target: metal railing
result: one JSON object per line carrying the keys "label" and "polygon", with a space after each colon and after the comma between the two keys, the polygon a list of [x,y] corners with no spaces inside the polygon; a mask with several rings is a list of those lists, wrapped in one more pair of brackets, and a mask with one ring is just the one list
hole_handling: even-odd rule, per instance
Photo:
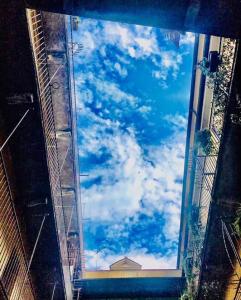
{"label": "metal railing", "polygon": [[12,300],[30,300],[35,299],[31,284],[30,277],[28,276],[27,263],[27,259],[25,253],[20,231],[18,224],[17,217],[12,199],[12,196],[4,161],[4,157],[1,151],[0,154],[0,280],[3,287],[8,298]]}
{"label": "metal railing", "polygon": [[[75,272],[75,268],[78,268],[80,255],[79,250],[79,246],[76,246],[69,241],[69,230],[72,219],[72,212],[69,219],[66,217],[69,213],[63,204],[63,195],[61,183],[61,174],[64,163],[69,150],[69,146],[63,160],[60,164],[56,134],[54,111],[51,92],[51,85],[56,75],[64,65],[56,65],[56,69],[52,76],[49,75],[48,65],[45,41],[45,34],[43,28],[42,16],[41,12],[34,10],[28,10],[28,20],[33,52],[38,82],[40,106],[41,108],[42,124],[44,129],[48,166],[52,196],[59,241],[61,255],[64,280],[69,284],[73,281],[73,275]],[[71,211],[77,211],[76,204],[72,204]],[[72,266],[74,270],[71,269]]]}
{"label": "metal railing", "polygon": [[[212,199],[212,194],[213,186],[216,170],[217,160],[220,144],[225,113],[225,107],[222,107],[221,112],[219,105],[222,105],[216,103],[217,99],[212,101],[212,105],[210,115],[209,128],[211,135],[211,141],[213,146],[213,150],[214,154],[206,155],[201,155],[197,154],[196,158],[193,154],[193,160],[195,160],[195,177],[194,188],[193,203],[199,207],[200,214],[199,219],[201,225],[204,232],[206,229],[207,222],[210,204]],[[222,59],[226,63],[225,68],[226,75],[225,90],[223,94],[225,98],[223,103],[226,105],[228,101],[228,97],[230,90],[233,68],[233,63],[235,51],[235,42],[230,46],[230,39],[223,39],[220,55]],[[231,53],[228,50],[228,46],[232,47],[230,48]],[[215,98],[215,89],[213,98]],[[216,92],[218,88],[217,86]]]}
{"label": "metal railing", "polygon": [[[196,276],[195,284],[197,288],[199,283],[202,258],[203,246],[208,223],[209,214],[215,177],[218,158],[218,154],[222,135],[222,130],[224,122],[225,113],[230,91],[233,70],[234,50],[232,47],[232,56],[227,50],[225,43],[229,43],[229,39],[224,39],[222,48],[221,57],[225,60],[228,65],[227,75],[225,86],[224,97],[221,108],[216,106],[221,104],[216,101],[221,101],[220,98],[216,99],[213,99],[210,114],[209,127],[208,129],[211,134],[211,141],[213,148],[210,155],[199,154],[203,151],[198,150],[196,156],[193,151],[189,165],[195,167],[194,174],[194,187],[192,197],[192,214],[194,212],[194,220],[191,220],[191,226],[196,230],[190,229],[189,242],[190,247],[187,251],[191,253],[196,253],[193,256],[193,265],[197,266],[192,268],[192,272],[194,272]],[[193,249],[193,244],[197,246],[197,249]],[[216,86],[216,92],[219,87]],[[230,78],[228,83],[228,75]],[[199,239],[197,242],[197,234]],[[228,54],[231,56],[227,58]],[[213,97],[215,97],[214,93]]]}
{"label": "metal railing", "polygon": [[241,280],[239,279],[238,283],[236,285],[236,291],[234,300],[240,300],[241,298]]}
{"label": "metal railing", "polygon": [[210,203],[212,198],[211,193],[212,195],[212,188],[216,169],[217,157],[217,155],[213,155],[205,156],[199,155],[196,159],[195,183],[197,189],[197,193],[196,204],[199,208],[199,221],[203,229],[206,227],[207,222]]}
{"label": "metal railing", "polygon": [[233,275],[235,278],[232,282],[232,288],[235,292],[234,300],[240,300],[241,298],[241,279],[240,275],[237,271],[236,272],[237,268],[234,264],[233,260],[234,258],[237,263],[240,270],[241,268],[241,258],[239,252],[239,250],[235,247],[239,244],[236,235],[235,231],[233,228],[232,224],[226,224],[221,218],[221,222],[222,234],[225,250],[229,261],[234,273]]}
{"label": "metal railing", "polygon": [[[224,105],[228,102],[229,89],[231,84],[228,81],[228,76],[230,81],[232,77],[232,69],[233,67],[232,62],[233,58],[227,50],[226,44],[230,45],[229,39],[223,39],[220,56],[221,56],[223,61],[226,63],[227,67],[223,68],[225,69],[226,79],[224,87],[222,89],[226,88],[222,95],[217,97],[215,93],[220,91],[218,85],[222,83],[214,83],[214,91],[209,120],[208,129],[211,135],[212,153],[214,154],[207,155],[199,154],[204,151],[198,150],[196,156],[193,152],[190,164],[195,166],[195,178],[194,184],[193,199],[192,203],[199,208],[199,221],[203,231],[205,231],[207,223],[210,204],[212,199],[212,192],[214,179],[216,171],[217,159],[218,154],[219,150],[222,131],[224,120],[224,115],[225,109]],[[207,85],[209,88],[209,79],[207,79]],[[233,56],[234,56],[234,51],[232,47]],[[229,54],[232,57],[228,57]]]}

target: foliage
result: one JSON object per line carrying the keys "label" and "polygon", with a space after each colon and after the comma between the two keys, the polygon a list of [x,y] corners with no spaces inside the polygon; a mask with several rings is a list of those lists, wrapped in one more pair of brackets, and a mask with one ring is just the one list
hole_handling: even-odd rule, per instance
{"label": "foliage", "polygon": [[196,139],[196,141],[195,142],[197,147],[201,149],[202,152],[206,155],[214,154],[216,149],[213,142],[211,133],[209,129],[204,129],[202,130],[197,132]]}
{"label": "foliage", "polygon": [[240,205],[236,212],[236,216],[234,222],[233,221],[233,226],[235,231],[239,238],[240,237],[241,239],[241,205]]}
{"label": "foliage", "polygon": [[207,58],[204,57],[198,64],[198,68],[201,70],[202,74],[206,76],[207,80],[207,86],[212,89],[213,89],[213,98],[215,109],[214,113],[217,114],[223,112],[225,108],[229,94],[228,94],[230,82],[230,79],[231,75],[228,69],[224,66],[223,60],[219,67],[217,72],[210,72],[208,67],[208,62]]}
{"label": "foliage", "polygon": [[192,294],[193,293],[187,290],[189,289],[186,289],[183,293],[180,298],[180,300],[194,300],[195,298],[196,297]]}
{"label": "foliage", "polygon": [[210,72],[208,65],[209,65],[208,59],[205,56],[197,65],[199,69],[200,69],[202,73],[207,79],[207,83],[208,87],[214,90],[214,94],[220,93],[218,92],[224,93],[225,96],[228,96],[227,88],[229,87],[231,73],[230,75],[230,70],[226,68],[226,67],[223,60],[219,67],[217,72]]}
{"label": "foliage", "polygon": [[[200,288],[200,293],[202,297],[203,300],[224,299],[219,297],[221,296],[222,297],[223,295],[224,283],[223,283],[218,280],[212,280],[203,282]],[[194,300],[197,298],[197,294],[194,290],[190,289],[190,286],[188,286],[183,292],[183,293],[180,298],[180,300]]]}
{"label": "foliage", "polygon": [[[188,256],[184,259],[184,263],[183,267],[186,278],[188,284],[192,283],[192,282],[195,278],[195,276],[192,271],[193,271],[193,258]],[[190,251],[189,254],[190,256]]]}
{"label": "foliage", "polygon": [[241,125],[241,113],[234,113],[230,115],[231,122],[234,124]]}
{"label": "foliage", "polygon": [[[228,102],[231,82],[232,76],[232,72],[235,50],[236,45],[235,40],[224,38],[221,53],[219,57],[220,63],[218,67],[217,72],[210,72],[209,67],[209,62],[207,58],[203,58],[197,65],[197,66],[201,71],[204,76],[206,76],[206,80],[207,86],[213,90],[213,108],[212,125],[214,126],[217,133],[221,134],[222,131],[224,115],[226,106]],[[231,116],[231,120],[241,125],[241,119],[235,115]]]}
{"label": "foliage", "polygon": [[235,104],[236,108],[235,106],[234,111],[230,116],[230,118],[232,123],[237,125],[241,125],[241,96],[238,94],[236,94],[235,100]]}
{"label": "foliage", "polygon": [[[180,298],[180,300],[194,300],[196,298],[196,294],[195,283],[196,275],[191,272],[193,271],[189,269],[187,272],[187,268],[184,268],[185,275],[187,280],[187,287],[183,292],[183,293]],[[186,260],[185,265],[187,262]]]}
{"label": "foliage", "polygon": [[214,89],[214,100],[216,101],[220,100],[218,96],[222,96],[221,94],[223,94],[223,96],[228,97],[230,95],[228,94],[231,81],[232,69],[234,52],[235,48],[235,43],[233,40],[229,39],[225,39],[224,43],[223,44],[222,54],[219,58],[220,62],[217,72],[210,72],[209,67],[209,62],[207,58],[205,56],[197,65],[197,67],[201,70],[202,74],[206,76],[207,78],[207,83],[210,88]]}
{"label": "foliage", "polygon": [[184,264],[184,271],[186,278],[187,283],[187,287],[183,292],[183,293],[180,298],[180,300],[194,300],[196,295],[195,283],[196,275],[197,274],[193,274],[192,266],[192,262],[190,265],[190,260],[186,258]]}
{"label": "foliage", "polygon": [[[201,225],[202,224],[194,223],[193,223],[190,229],[191,229],[191,239],[190,243],[191,245],[191,249],[193,260],[193,270],[195,269],[198,271],[200,269],[201,265],[201,257],[203,245],[204,237],[204,231]],[[193,272],[193,276],[196,277],[197,274],[194,274]]]}
{"label": "foliage", "polygon": [[200,61],[198,62],[197,66],[201,71],[204,76],[209,76],[207,77],[213,78],[214,74],[215,73],[210,72],[209,69],[209,62],[207,58],[205,57]]}
{"label": "foliage", "polygon": [[196,299],[197,287],[197,282],[199,274],[201,263],[201,256],[203,244],[204,235],[204,231],[200,223],[199,218],[199,206],[193,205],[191,210],[189,214],[188,224],[190,231],[190,235],[189,248],[187,251],[183,267],[185,275],[187,282],[187,287],[181,296],[180,300],[192,300]]}
{"label": "foliage", "polygon": [[221,299],[219,300],[223,299],[223,291],[225,284],[226,283],[220,282],[220,280],[213,279],[213,280],[206,281],[202,283],[201,290],[202,299],[205,300],[210,300],[217,299],[215,300]]}

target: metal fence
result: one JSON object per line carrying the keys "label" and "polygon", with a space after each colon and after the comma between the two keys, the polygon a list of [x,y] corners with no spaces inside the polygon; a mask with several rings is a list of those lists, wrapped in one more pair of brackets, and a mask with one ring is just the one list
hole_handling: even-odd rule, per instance
{"label": "metal fence", "polygon": [[[201,261],[204,240],[207,227],[210,207],[212,200],[212,194],[216,171],[218,155],[224,121],[226,106],[228,102],[233,69],[233,64],[235,48],[229,39],[223,39],[223,43],[221,53],[222,61],[226,64],[225,68],[226,75],[225,80],[225,85],[220,88],[216,85],[214,91],[210,114],[209,127],[208,129],[211,135],[212,151],[209,151],[213,154],[203,155],[203,151],[197,150],[197,154],[192,153],[191,158],[190,165],[195,167],[194,174],[194,187],[192,197],[192,217],[194,216],[193,220],[191,220],[191,228],[189,238],[190,249],[188,249],[188,255],[193,257],[193,266],[192,271],[196,276],[195,285],[198,287],[200,277]],[[193,245],[196,245],[196,249],[193,249]],[[231,47],[229,52],[227,47]],[[189,254],[195,252],[195,255]],[[219,93],[218,96],[214,93]]]}
{"label": "metal fence", "polygon": [[240,300],[241,298],[241,281],[239,278],[239,280],[236,284],[236,291],[234,300]]}
{"label": "metal fence", "polygon": [[[214,179],[216,171],[217,160],[220,144],[225,113],[226,105],[228,101],[228,97],[230,90],[232,76],[234,55],[235,53],[235,41],[231,41],[230,39],[223,39],[220,56],[226,67],[221,67],[224,74],[225,82],[221,88],[217,85],[221,83],[215,84],[212,105],[210,115],[209,130],[211,134],[211,142],[213,146],[213,154],[207,155],[200,155],[200,150],[195,158],[194,155],[192,161],[195,162],[195,179],[194,186],[193,203],[199,207],[199,220],[202,230],[206,230],[210,204],[212,199],[212,194]],[[216,96],[217,91],[220,95]]]}
{"label": "metal fence", "polygon": [[27,259],[25,253],[17,218],[12,199],[12,195],[4,162],[4,157],[1,151],[0,154],[0,281],[8,299],[15,300],[30,300],[35,299],[30,279],[28,276]]}
{"label": "metal fence", "polygon": [[[241,281],[240,272],[237,272],[237,269],[241,270],[241,259],[239,251],[235,246],[240,244],[239,243],[237,235],[234,229],[232,224],[228,224],[223,220],[221,220],[222,235],[225,249],[227,256],[234,273],[233,274],[233,278],[231,286],[234,292],[235,292],[234,299],[235,300],[240,300],[241,298]],[[237,261],[238,269],[236,265],[235,267],[234,258],[236,263]]]}
{"label": "metal fence", "polygon": [[205,227],[207,223],[207,222],[210,203],[212,198],[211,196],[213,183],[216,169],[217,157],[217,155],[211,155],[207,156],[199,155],[196,159],[195,183],[196,187],[196,197],[195,202],[196,204],[199,208],[199,221],[203,229]]}
{"label": "metal fence", "polygon": [[[59,70],[65,66],[61,65],[56,65],[56,69],[51,77],[49,74],[46,48],[45,41],[45,36],[41,12],[33,10],[28,10],[28,17],[29,29],[32,42],[33,53],[35,62],[39,91],[39,96],[43,126],[45,135],[45,142],[47,153],[47,157],[52,196],[58,233],[64,278],[67,284],[71,282],[78,269],[80,256],[78,243],[74,243],[69,237],[69,230],[73,213],[73,211],[77,211],[76,203],[70,208],[66,212],[70,217],[66,219],[65,209],[63,202],[63,193],[61,185],[61,174],[67,154],[64,157],[64,161],[60,163],[57,140],[56,137],[55,122],[51,91],[51,86],[54,79]],[[68,213],[70,209],[72,213]],[[69,152],[69,146],[67,150]]]}

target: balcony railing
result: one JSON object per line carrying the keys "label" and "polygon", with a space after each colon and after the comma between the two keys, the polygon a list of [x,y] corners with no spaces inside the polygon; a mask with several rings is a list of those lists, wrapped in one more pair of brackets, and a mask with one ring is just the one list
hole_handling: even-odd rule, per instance
{"label": "balcony railing", "polygon": [[[192,262],[189,271],[193,274],[195,279],[192,283],[196,287],[193,289],[197,289],[200,277],[200,272],[202,261],[203,246],[208,222],[210,207],[214,185],[218,158],[218,154],[221,140],[226,108],[229,98],[233,69],[233,64],[235,52],[235,42],[228,39],[223,39],[222,44],[221,53],[222,60],[225,64],[226,80],[222,87],[215,85],[208,129],[211,134],[211,141],[213,145],[213,154],[205,155],[198,150],[195,155],[193,149],[192,151],[189,165],[194,167],[194,187],[192,197],[192,211],[190,223],[189,242],[189,247],[187,251],[187,263]],[[216,94],[218,91],[219,95]]]}
{"label": "balcony railing", "polygon": [[217,155],[201,156],[202,155],[198,156],[197,155],[196,161],[195,184],[197,188],[197,192],[198,194],[196,200],[196,204],[199,208],[199,221],[203,228],[204,227],[205,227],[207,223],[208,213],[211,200],[211,196],[213,183],[216,169],[217,157]]}
{"label": "balcony railing", "polygon": [[[235,41],[231,41],[230,39],[223,39],[220,56],[223,63],[220,68],[224,69],[223,74],[225,74],[224,79],[225,83],[217,82],[214,83],[212,104],[210,114],[209,127],[208,129],[211,134],[211,142],[213,146],[213,154],[207,155],[201,155],[199,150],[197,155],[192,155],[192,163],[195,163],[195,175],[194,190],[193,201],[194,205],[198,206],[200,210],[200,221],[205,231],[210,203],[212,199],[212,192],[214,179],[216,171],[217,160],[225,114],[226,106],[228,102],[228,97],[230,90],[233,68],[233,63],[235,51]],[[207,86],[209,81],[207,78]]]}
{"label": "balcony railing", "polygon": [[64,65],[56,65],[56,69],[51,77],[49,73],[44,30],[43,28],[42,13],[34,10],[28,10],[27,14],[28,18],[29,28],[38,82],[40,106],[41,110],[42,121],[45,137],[45,144],[46,148],[49,174],[52,195],[60,248],[64,278],[67,291],[67,295],[71,295],[70,284],[73,280],[74,275],[80,263],[80,252],[79,243],[74,242],[72,238],[69,238],[69,231],[73,212],[77,213],[77,208],[76,203],[72,203],[72,207],[65,208],[63,201],[63,192],[61,184],[61,174],[69,148],[69,146],[65,155],[63,155],[64,161],[60,163],[60,154],[58,148],[58,144],[56,136],[55,121],[55,115],[52,101],[51,86],[56,75]]}
{"label": "balcony railing", "polygon": [[9,184],[7,172],[4,161],[4,156],[2,152],[0,152],[0,282],[5,294],[6,294],[7,299],[16,300],[31,300],[35,299],[30,278],[28,275],[28,263],[23,244],[17,217],[12,199],[11,188]]}
{"label": "balcony railing", "polygon": [[238,247],[239,243],[237,235],[234,229],[232,224],[230,224],[226,223],[222,218],[221,221],[222,234],[224,246],[228,259],[233,270],[233,278],[234,278],[231,283],[232,290],[236,293],[233,294],[235,294],[233,299],[236,300],[240,300],[241,298],[241,278],[240,274],[241,266],[241,259]]}
{"label": "balcony railing", "polygon": [[[212,199],[212,194],[214,179],[216,171],[217,160],[220,144],[225,114],[226,106],[228,102],[228,97],[230,90],[232,77],[233,67],[233,63],[235,51],[235,41],[230,41],[230,39],[223,39],[220,55],[224,65],[225,71],[225,83],[220,87],[218,85],[222,83],[215,83],[214,92],[210,116],[209,128],[211,135],[211,141],[214,147],[214,154],[208,155],[197,155],[195,159],[196,164],[195,177],[195,181],[194,190],[196,190],[196,194],[193,195],[194,200],[193,202],[197,204],[200,210],[200,221],[202,225],[204,230],[206,229],[207,220],[209,209],[210,204]],[[215,95],[218,91],[221,95]],[[224,101],[221,104],[216,101]],[[220,100],[220,97],[222,97],[225,99]],[[219,99],[215,98],[219,97]]]}

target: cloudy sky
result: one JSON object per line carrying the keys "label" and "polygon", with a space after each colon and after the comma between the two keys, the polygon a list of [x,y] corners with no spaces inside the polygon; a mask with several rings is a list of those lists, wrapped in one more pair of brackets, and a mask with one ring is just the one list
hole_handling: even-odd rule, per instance
{"label": "cloudy sky", "polygon": [[191,76],[194,36],[189,33],[181,35],[179,48],[169,39],[163,30],[149,27],[86,19],[81,19],[78,30],[73,32],[73,42],[83,44],[83,51],[74,55],[74,65],[76,89],[79,160],[81,173],[89,175],[81,178],[81,193],[84,221],[84,244],[87,269],[108,269],[110,264],[126,255],[144,266],[142,268],[175,268],[177,257],[185,145]]}

